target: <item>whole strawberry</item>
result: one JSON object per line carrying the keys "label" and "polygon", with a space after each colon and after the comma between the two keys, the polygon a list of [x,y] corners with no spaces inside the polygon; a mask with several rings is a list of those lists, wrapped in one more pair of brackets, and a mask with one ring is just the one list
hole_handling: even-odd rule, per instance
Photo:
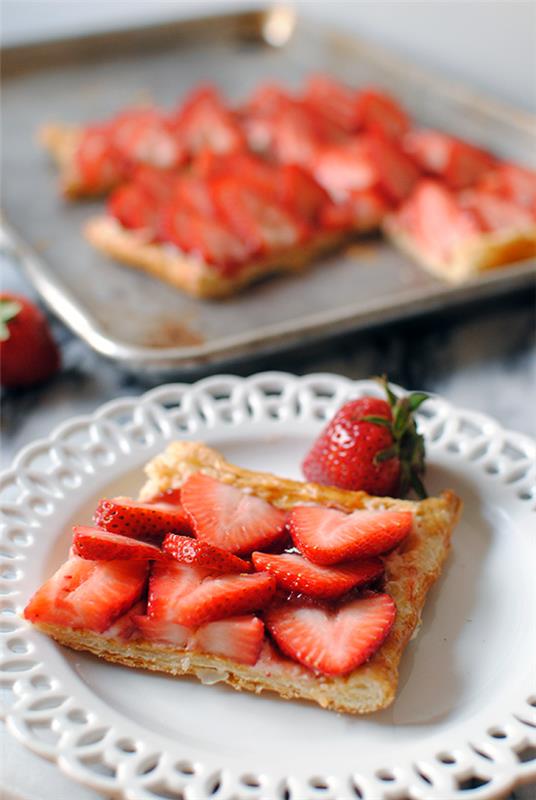
{"label": "whole strawberry", "polygon": [[1,385],[9,388],[30,386],[42,382],[53,375],[59,368],[60,358],[58,349],[50,333],[46,319],[40,310],[28,300],[21,296],[3,293],[0,297],[0,381]]}
{"label": "whole strawberry", "polygon": [[387,398],[365,397],[350,401],[341,407],[316,441],[304,460],[302,466],[305,477],[311,481],[350,490],[361,490],[374,495],[405,496],[412,487],[420,498],[427,496],[421,478],[425,470],[423,437],[417,432],[413,413],[428,397],[422,393],[414,393],[398,398],[390,388],[386,380],[382,379]]}

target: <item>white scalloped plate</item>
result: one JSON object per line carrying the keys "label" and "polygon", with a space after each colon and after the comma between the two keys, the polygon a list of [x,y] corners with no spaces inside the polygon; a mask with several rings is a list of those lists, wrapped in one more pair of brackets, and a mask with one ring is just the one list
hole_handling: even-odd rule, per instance
{"label": "white scalloped plate", "polygon": [[55,645],[16,617],[33,591],[65,557],[71,522],[89,520],[95,500],[104,493],[136,493],[142,481],[142,465],[174,438],[196,438],[219,447],[228,458],[245,466],[298,477],[300,459],[327,417],[347,398],[378,391],[374,384],[325,374],[299,378],[281,373],[265,373],[245,379],[220,375],[189,385],[165,385],[141,397],[115,400],[88,417],[74,419],[23,451],[0,485],[0,499],[6,520],[2,549],[0,636],[4,644],[0,675],[7,689],[9,730],[30,749],[55,761],[71,777],[106,794],[136,800],[435,800],[500,797],[517,783],[536,777],[536,688],[534,678],[535,606],[534,509],[535,445],[526,437],[505,431],[486,416],[456,409],[437,397],[429,401],[420,417],[429,455],[429,490],[452,487],[465,500],[465,512],[454,538],[454,549],[441,579],[429,595],[421,632],[404,653],[398,698],[390,709],[372,716],[352,718],[307,705],[118,667]]}

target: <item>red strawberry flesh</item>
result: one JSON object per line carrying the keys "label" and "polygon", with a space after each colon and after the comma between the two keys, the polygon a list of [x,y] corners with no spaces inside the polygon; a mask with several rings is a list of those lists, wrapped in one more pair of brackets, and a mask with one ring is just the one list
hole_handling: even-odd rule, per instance
{"label": "red strawberry flesh", "polygon": [[160,559],[164,557],[162,551],[153,544],[143,542],[97,528],[86,526],[73,526],[73,542],[74,554],[86,559],[107,561],[116,560],[139,559],[143,560]]}
{"label": "red strawberry flesh", "polygon": [[86,629],[101,632],[105,630],[138,600],[145,586],[148,566],[142,561],[90,561],[75,557],[65,562],[59,569],[34,595],[25,609],[24,617],[32,622]]}
{"label": "red strawberry flesh", "polygon": [[275,579],[266,573],[255,573],[257,574],[233,575],[204,579],[199,586],[173,603],[171,612],[174,622],[191,627],[196,627],[205,623],[257,610],[267,605],[274,595],[276,584]]}
{"label": "red strawberry flesh", "polygon": [[176,532],[180,533],[189,532],[190,526],[189,521],[181,506],[175,503],[159,502],[143,502],[135,501],[125,497],[118,497],[111,499],[101,499],[94,516],[94,521],[98,527],[103,528],[107,531],[136,539],[162,540],[165,534],[169,532]]}
{"label": "red strawberry flesh", "polygon": [[190,648],[203,652],[221,656],[240,663],[254,665],[259,658],[264,638],[264,624],[260,619],[254,616],[238,616],[208,623],[198,628],[194,633]]}
{"label": "red strawberry flesh", "polygon": [[410,511],[368,510],[357,510],[349,514],[334,509],[302,506],[294,508],[289,517],[289,527],[293,541],[301,552],[310,560],[321,565],[329,565],[354,559],[374,556],[387,552],[400,543],[411,531],[414,516]]}
{"label": "red strawberry flesh", "polygon": [[263,549],[276,541],[285,529],[286,513],[260,498],[245,493],[235,487],[221,482],[201,473],[196,473],[187,480],[182,488],[181,495],[184,508],[189,516],[194,529],[196,538],[238,555],[248,554],[256,549]]}
{"label": "red strawberry flesh", "polygon": [[175,606],[181,599],[194,591],[211,572],[205,569],[186,564],[181,564],[170,558],[161,562],[156,562],[152,565],[149,582],[147,614],[153,618],[172,622],[176,621],[174,610]]}
{"label": "red strawberry flesh", "polygon": [[220,573],[245,573],[251,571],[251,565],[246,561],[226,551],[204,542],[190,537],[173,534],[167,534],[161,548],[169,555],[181,563],[198,565]]}
{"label": "red strawberry flesh", "polygon": [[370,594],[348,602],[335,609],[310,603],[287,603],[271,607],[265,614],[266,625],[282,652],[310,669],[332,676],[348,674],[370,658],[386,638],[395,620],[396,606],[389,594]]}
{"label": "red strawberry flesh", "polygon": [[287,553],[278,555],[273,555],[257,552],[252,555],[253,562],[257,571],[266,571],[276,579],[279,588],[292,592],[296,592],[314,599],[332,599],[340,596],[354,588],[368,583],[379,577],[383,572],[383,562],[378,558],[371,558],[335,567],[320,566],[309,561],[300,555]]}

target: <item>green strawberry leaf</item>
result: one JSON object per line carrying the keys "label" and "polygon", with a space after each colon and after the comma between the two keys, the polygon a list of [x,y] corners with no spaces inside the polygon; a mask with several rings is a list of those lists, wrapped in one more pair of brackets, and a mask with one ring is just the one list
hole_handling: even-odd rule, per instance
{"label": "green strawberry leaf", "polygon": [[389,429],[391,429],[392,424],[390,420],[386,419],[385,417],[381,417],[370,415],[364,416],[359,419],[363,421],[369,422],[387,427]]}
{"label": "green strawberry leaf", "polygon": [[10,300],[0,300],[0,341],[4,341],[10,338],[9,329],[7,323],[11,320],[16,317],[18,313],[22,310],[22,306],[18,302]]}
{"label": "green strawberry leaf", "polygon": [[408,398],[409,407],[412,412],[416,410],[427,400],[429,396],[425,393],[419,392],[415,392],[410,394]]}
{"label": "green strawberry leaf", "polygon": [[379,464],[397,456],[400,462],[399,496],[404,497],[412,489],[419,498],[423,499],[428,495],[421,479],[425,472],[425,454],[424,439],[417,429],[413,414],[429,397],[424,392],[414,392],[408,395],[398,397],[390,387],[386,375],[376,379],[383,387],[392,410],[392,421],[373,416],[365,417],[365,420],[387,427],[391,432],[393,444],[384,450],[377,453],[374,459],[375,463]]}

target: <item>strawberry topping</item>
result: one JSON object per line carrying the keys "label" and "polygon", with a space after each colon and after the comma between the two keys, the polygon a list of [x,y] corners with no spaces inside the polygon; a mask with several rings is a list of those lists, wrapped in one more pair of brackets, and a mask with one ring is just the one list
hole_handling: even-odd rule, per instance
{"label": "strawberry topping", "polygon": [[148,615],[154,618],[177,623],[189,627],[195,627],[211,621],[245,613],[262,608],[268,603],[274,594],[276,583],[272,577],[264,573],[215,576],[211,575],[208,569],[173,562],[171,563],[154,563],[149,582]]}
{"label": "strawberry topping", "polygon": [[291,592],[296,592],[314,599],[332,599],[340,596],[354,588],[369,583],[383,574],[383,562],[378,558],[371,558],[335,567],[322,567],[307,560],[300,555],[291,553],[275,554],[268,554],[257,552],[251,556],[256,570],[269,572],[276,579],[278,587]]}
{"label": "strawberry topping", "polygon": [[208,623],[198,628],[195,632],[191,645],[192,649],[225,657],[234,661],[251,665],[256,663],[260,654],[264,637],[264,624],[260,619],[254,616],[237,616]]}
{"label": "strawberry topping", "polygon": [[107,531],[136,539],[144,539],[161,540],[167,532],[188,532],[190,528],[189,520],[181,506],[175,503],[157,502],[146,503],[132,500],[125,497],[118,497],[111,499],[103,499],[99,502],[94,517],[95,524]]}
{"label": "strawberry topping", "polygon": [[34,595],[24,611],[25,618],[33,622],[87,629],[102,632],[137,601],[146,585],[147,565],[144,561],[90,561],[75,557],[65,562],[58,570]]}
{"label": "strawberry topping", "polygon": [[192,564],[209,569],[214,572],[229,573],[245,573],[251,571],[251,565],[246,561],[206,542],[174,534],[167,534],[162,545],[163,551],[181,563]]}
{"label": "strawberry topping", "polygon": [[254,550],[267,547],[278,539],[284,531],[286,516],[284,512],[258,497],[248,494],[234,487],[198,472],[189,478],[182,487],[181,497],[184,508],[192,523],[196,538],[236,554],[242,555],[250,553]]}
{"label": "strawberry topping", "polygon": [[335,509],[303,506],[294,508],[290,513],[288,523],[292,538],[297,547],[310,561],[322,565],[329,565],[354,559],[374,556],[387,552],[400,543],[411,531],[414,515],[408,511],[380,511],[357,510],[348,514]]}
{"label": "strawberry topping", "polygon": [[73,543],[74,553],[84,559],[109,561],[130,559],[143,560],[160,559],[164,557],[162,551],[155,545],[129,538],[123,535],[112,533],[98,528],[86,526],[73,526]]}
{"label": "strawberry topping", "polygon": [[151,568],[149,579],[147,613],[151,618],[171,622],[176,622],[174,608],[181,599],[194,591],[211,572],[204,568],[180,563],[171,558],[164,561],[154,563]]}
{"label": "strawberry topping", "polygon": [[273,606],[265,613],[266,626],[282,651],[293,659],[307,667],[327,675],[346,675],[367,660],[378,648],[388,634],[395,620],[396,608],[393,600],[388,594],[371,594],[345,603],[336,609],[324,606],[305,603],[287,603]]}

